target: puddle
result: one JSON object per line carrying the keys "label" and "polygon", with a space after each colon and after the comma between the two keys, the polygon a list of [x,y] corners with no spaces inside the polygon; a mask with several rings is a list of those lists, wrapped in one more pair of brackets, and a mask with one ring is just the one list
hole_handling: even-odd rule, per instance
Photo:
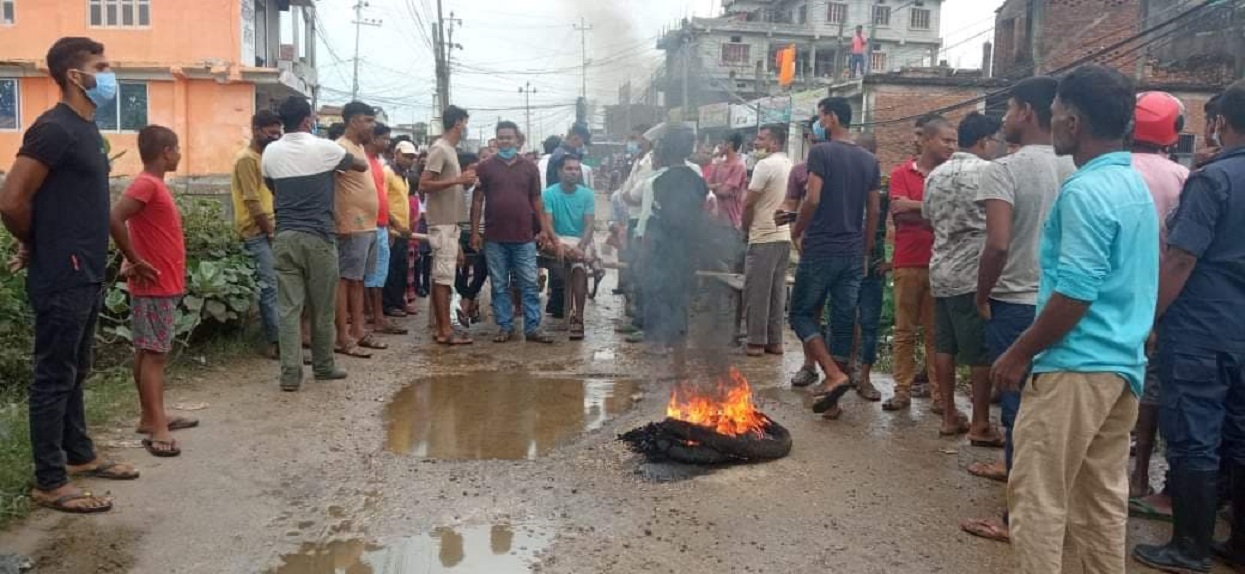
{"label": "puddle", "polygon": [[318,544],[306,544],[296,553],[283,556],[281,564],[271,574],[428,574],[447,573],[511,574],[528,573],[535,555],[552,541],[554,533],[550,530],[524,525],[499,524],[487,526],[442,527],[424,535],[401,539],[386,545],[375,544],[362,540],[344,540]]}
{"label": "puddle", "polygon": [[468,376],[442,377],[420,381],[399,391],[386,407],[387,434],[385,447],[392,452],[426,458],[447,459],[535,459],[576,433],[598,429],[613,417],[631,408],[640,384],[635,380],[551,378],[538,378],[512,371],[480,373]]}

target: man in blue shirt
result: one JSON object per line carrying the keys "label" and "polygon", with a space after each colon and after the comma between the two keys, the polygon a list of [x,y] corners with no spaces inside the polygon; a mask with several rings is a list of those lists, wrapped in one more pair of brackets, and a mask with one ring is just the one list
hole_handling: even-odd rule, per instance
{"label": "man in blue shirt", "polygon": [[545,189],[543,193],[544,210],[552,220],[552,226],[558,238],[558,243],[552,247],[558,249],[566,260],[570,270],[570,285],[572,306],[570,320],[570,340],[582,340],[584,336],[584,318],[583,313],[586,303],[588,276],[587,266],[596,260],[593,239],[593,230],[595,210],[595,197],[593,191],[580,183],[582,176],[580,160],[573,156],[567,156],[563,160],[559,170],[560,182]]}
{"label": "man in blue shirt", "polygon": [[1065,540],[1079,557],[1086,572],[1123,572],[1127,515],[1129,434],[1136,417],[1145,367],[1144,345],[1151,327],[1157,295],[1159,226],[1152,199],[1123,144],[1135,104],[1134,82],[1116,70],[1090,64],[1072,72],[1060,82],[1052,110],[1053,144],[1058,155],[1071,155],[1078,169],[1063,185],[1045,223],[1039,250],[1040,277],[1036,320],[992,366],[992,379],[1003,388],[1016,389],[1032,364],[1033,378],[1025,385],[1014,433],[1014,460],[1008,486],[1010,536],[1023,574],[1057,574],[1062,571]]}
{"label": "man in blue shirt", "polygon": [[[1239,81],[1221,95],[1216,130],[1223,148],[1187,180],[1181,195],[1181,203],[1169,222],[1168,246],[1161,269],[1158,309],[1158,367],[1161,384],[1160,427],[1168,446],[1169,480],[1174,524],[1172,541],[1164,546],[1139,545],[1133,552],[1138,562],[1167,571],[1209,572],[1211,565],[1212,541],[1218,500],[1216,484],[1222,454],[1230,459],[1232,509],[1238,522],[1245,514],[1245,371],[1245,259],[1245,246],[1240,237],[1245,224],[1245,81]],[[1214,552],[1238,569],[1245,565],[1245,529],[1236,521],[1227,544],[1213,548]]]}

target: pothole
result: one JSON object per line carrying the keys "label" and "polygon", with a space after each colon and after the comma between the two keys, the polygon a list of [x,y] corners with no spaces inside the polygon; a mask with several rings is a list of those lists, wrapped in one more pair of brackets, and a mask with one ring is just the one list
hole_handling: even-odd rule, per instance
{"label": "pothole", "polygon": [[526,373],[510,371],[480,373],[420,380],[396,393],[386,408],[386,448],[391,452],[425,458],[456,460],[471,459],[536,459],[575,434],[599,428],[612,418],[631,408],[640,389],[639,381],[622,379],[537,377]]}
{"label": "pothole", "polygon": [[530,572],[532,563],[538,553],[549,545],[555,536],[552,529],[530,525],[512,525],[503,523],[480,526],[441,527],[422,535],[399,539],[387,544],[379,544],[360,539],[356,539],[304,544],[298,551],[281,557],[281,564],[271,574],[416,574],[461,573],[516,574]]}

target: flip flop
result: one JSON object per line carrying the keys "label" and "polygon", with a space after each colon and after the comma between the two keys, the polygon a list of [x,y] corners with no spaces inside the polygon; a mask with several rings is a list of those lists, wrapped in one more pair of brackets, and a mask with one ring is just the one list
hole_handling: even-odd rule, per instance
{"label": "flip flop", "polygon": [[[173,416],[168,419],[168,430],[172,431],[188,429],[198,427],[200,423],[197,419],[179,416]],[[139,427],[135,429],[135,434],[151,434],[150,430]]]}
{"label": "flip flop", "polygon": [[465,327],[469,327],[471,323],[471,318],[460,308],[456,310],[456,317],[459,324]]}
{"label": "flip flop", "polygon": [[140,441],[149,454],[157,457],[166,458],[179,456],[181,451],[176,442],[172,440],[168,441],[157,440],[149,438],[145,438]]}
{"label": "flip flop", "polygon": [[408,329],[403,328],[390,325],[383,329],[378,329],[373,332],[384,335],[405,335],[409,333]]}
{"label": "flip flop", "polygon": [[[36,505],[61,512],[73,514],[90,514],[106,512],[112,509],[112,502],[105,498],[96,497],[89,492],[85,491],[77,493],[64,495],[51,500],[32,498]],[[104,503],[102,506],[69,506],[68,503],[79,500],[84,500],[86,499],[97,500]]]}
{"label": "flip flop", "polygon": [[844,382],[827,391],[814,395],[815,400],[812,406],[812,411],[817,414],[822,414],[837,406],[838,402],[851,388],[850,384]]}
{"label": "flip flop", "polygon": [[1006,443],[1005,438],[1002,434],[996,432],[993,437],[989,439],[974,438],[970,436],[969,438],[971,446],[989,448],[1004,448]]}
{"label": "flip flop", "polygon": [[1167,522],[1172,522],[1173,518],[1171,513],[1164,513],[1151,503],[1146,502],[1144,498],[1141,497],[1137,498],[1130,498],[1128,507],[1130,516],[1149,520],[1153,520]]}
{"label": "flip flop", "polygon": [[960,525],[961,529],[969,534],[989,540],[1006,543],[1010,543],[1009,532],[993,519],[969,519],[964,521]]}
{"label": "flip flop", "polygon": [[91,469],[71,473],[72,477],[93,478],[97,478],[109,480],[133,480],[139,478],[140,474],[137,470],[131,469],[127,472],[118,468],[122,464],[115,461],[106,459]]}
{"label": "flip flop", "polygon": [[388,344],[380,343],[374,340],[371,333],[369,333],[362,338],[357,344],[359,346],[367,349],[382,350],[388,349]]}
{"label": "flip flop", "polygon": [[361,350],[355,346],[351,346],[349,347],[336,347],[334,350],[335,353],[356,358],[364,359],[368,359],[372,358],[372,354]]}
{"label": "flip flop", "polygon": [[448,346],[457,346],[470,345],[475,342],[469,338],[463,337],[455,333],[448,338],[443,338],[439,337],[434,340],[438,344]]}
{"label": "flip flop", "polygon": [[968,466],[967,471],[971,475],[990,480],[1007,483],[1007,475],[1005,470],[1001,474],[993,471],[995,463],[976,462]]}

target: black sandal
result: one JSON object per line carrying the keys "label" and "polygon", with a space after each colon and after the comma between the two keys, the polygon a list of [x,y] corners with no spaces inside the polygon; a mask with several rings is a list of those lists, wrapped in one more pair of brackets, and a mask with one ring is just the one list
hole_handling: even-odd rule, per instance
{"label": "black sandal", "polygon": [[837,406],[838,402],[851,388],[850,384],[845,382],[827,391],[814,395],[815,401],[812,406],[813,413],[821,414],[826,412]]}
{"label": "black sandal", "polygon": [[140,477],[140,473],[135,469],[130,469],[130,473],[118,470],[113,471],[122,464],[112,460],[104,460],[94,467],[90,469],[81,471],[71,472],[71,476],[87,478],[97,478],[111,480],[134,480]]}
{"label": "black sandal", "polygon": [[181,451],[175,440],[166,441],[149,438],[145,438],[140,441],[148,453],[154,456],[164,458],[176,457],[180,455]]}

